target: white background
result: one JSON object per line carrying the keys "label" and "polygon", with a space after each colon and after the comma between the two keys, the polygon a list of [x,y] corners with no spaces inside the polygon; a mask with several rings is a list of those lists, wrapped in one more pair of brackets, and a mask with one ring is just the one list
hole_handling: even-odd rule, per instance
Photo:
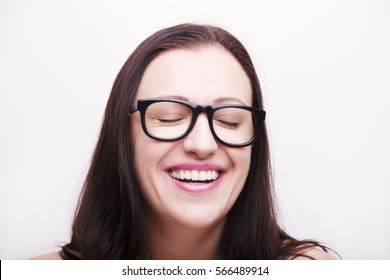
{"label": "white background", "polygon": [[257,68],[263,88],[275,175],[275,182],[282,222],[288,232],[298,238],[314,238],[331,245],[345,259],[390,259],[390,25],[390,0],[339,0],[199,1],[132,1],[92,0],[88,1],[0,0],[0,259],[23,259],[54,250],[69,240],[71,224],[76,203],[98,135],[104,110],[115,76],[129,55],[141,41],[159,29],[183,22],[216,24],[232,32],[248,49]]}

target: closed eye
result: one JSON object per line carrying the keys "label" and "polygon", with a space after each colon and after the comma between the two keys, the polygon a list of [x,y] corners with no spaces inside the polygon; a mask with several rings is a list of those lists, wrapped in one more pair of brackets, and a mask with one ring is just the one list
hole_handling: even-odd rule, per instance
{"label": "closed eye", "polygon": [[183,118],[179,118],[181,119],[158,119],[158,121],[162,122],[160,123],[173,124],[178,123],[183,120],[185,119]]}
{"label": "closed eye", "polygon": [[221,125],[225,127],[232,128],[238,128],[240,125],[240,123],[234,122],[230,122],[228,121],[215,119],[215,121],[219,123]]}

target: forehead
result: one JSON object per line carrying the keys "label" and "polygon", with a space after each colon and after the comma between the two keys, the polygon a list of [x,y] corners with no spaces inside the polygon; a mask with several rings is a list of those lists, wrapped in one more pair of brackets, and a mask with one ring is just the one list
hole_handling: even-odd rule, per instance
{"label": "forehead", "polygon": [[214,100],[222,98],[235,98],[240,100],[247,105],[251,105],[252,97],[252,92],[249,78],[237,60],[227,51],[221,47],[213,46],[207,46],[194,49],[183,49],[171,50],[163,53],[154,59],[146,69],[137,92],[136,99],[161,97],[170,96],[181,96],[193,102],[204,104],[213,103]]}

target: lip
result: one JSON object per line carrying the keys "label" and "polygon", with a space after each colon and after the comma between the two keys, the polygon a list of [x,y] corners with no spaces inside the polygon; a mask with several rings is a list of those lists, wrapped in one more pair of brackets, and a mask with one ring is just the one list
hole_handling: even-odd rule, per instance
{"label": "lip", "polygon": [[169,167],[165,170],[167,171],[174,170],[174,169],[191,170],[204,171],[213,170],[220,171],[221,173],[225,172],[225,169],[219,165],[207,163],[202,164],[188,163],[181,163]]}
{"label": "lip", "polygon": [[[203,193],[211,191],[220,185],[222,181],[224,176],[225,170],[224,168],[218,165],[214,164],[204,164],[184,163],[173,165],[166,169],[166,173],[169,179],[175,186],[184,191],[191,193]],[[182,182],[173,178],[169,173],[170,170],[176,170],[174,169],[186,170],[190,170],[205,171],[212,170],[219,171],[219,177],[215,180],[209,183],[198,183],[194,184],[190,183]]]}

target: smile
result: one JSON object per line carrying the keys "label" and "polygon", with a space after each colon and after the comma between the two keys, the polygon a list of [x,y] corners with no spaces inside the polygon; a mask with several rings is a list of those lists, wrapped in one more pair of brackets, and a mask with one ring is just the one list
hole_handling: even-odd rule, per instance
{"label": "smile", "polygon": [[173,185],[184,191],[192,193],[203,193],[208,192],[212,190],[221,185],[226,170],[219,165],[211,164],[204,164],[182,163],[169,167],[166,171],[166,173],[171,180]]}
{"label": "smile", "polygon": [[201,182],[203,183],[216,180],[219,176],[219,172],[215,170],[204,170],[200,171],[196,170],[173,170],[170,172],[170,176],[175,179],[178,180],[185,182]]}

